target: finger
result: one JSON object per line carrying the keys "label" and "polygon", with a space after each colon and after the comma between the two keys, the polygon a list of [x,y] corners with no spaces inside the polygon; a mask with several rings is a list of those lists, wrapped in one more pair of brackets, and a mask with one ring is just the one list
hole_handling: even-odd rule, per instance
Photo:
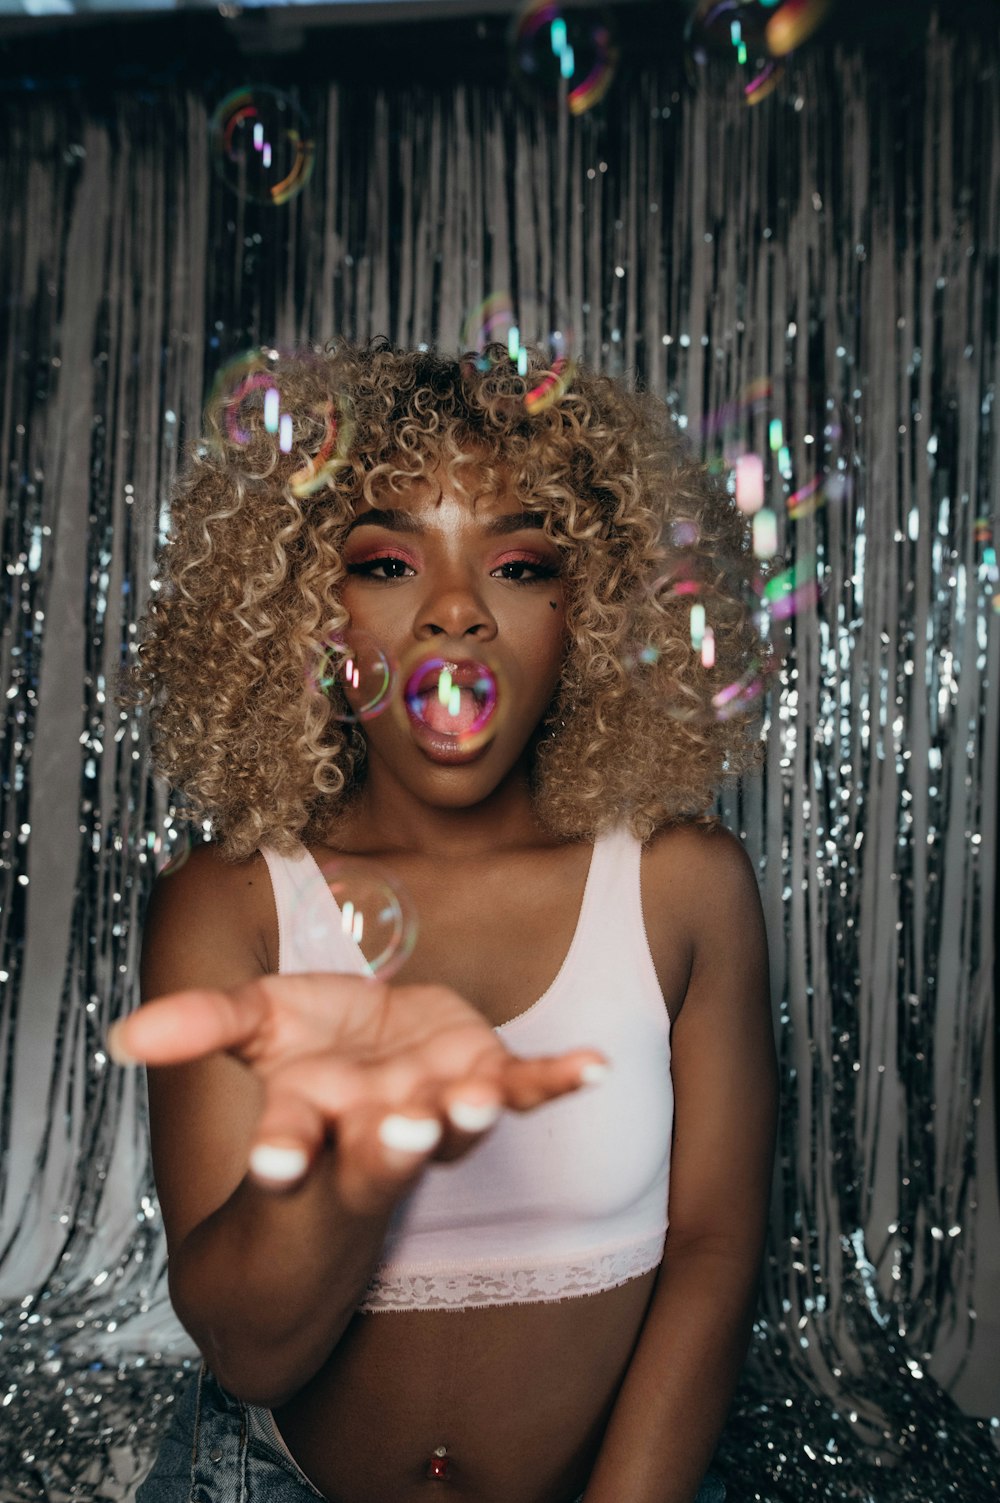
{"label": "finger", "polygon": [[479,1077],[460,1081],[440,1092],[440,1108],[444,1125],[443,1140],[433,1155],[435,1162],[450,1163],[464,1156],[477,1143],[485,1138],[503,1115],[504,1105],[501,1087],[498,1082],[491,1085]]}
{"label": "finger", "polygon": [[125,1018],[116,1022],[108,1032],[107,1043],[110,1056],[120,1064],[143,1063],[157,1065],[186,1062],[219,1051],[236,1049],[250,1042],[258,1033],[267,1009],[266,995],[251,986],[241,990],[239,1007],[228,992],[215,989],[193,989],[171,994],[146,1004]]}
{"label": "finger", "polygon": [[323,1144],[326,1134],[326,1123],[322,1113],[313,1104],[292,1091],[269,1087],[263,1111],[254,1132],[254,1142],[249,1155],[249,1167],[252,1175],[264,1188],[281,1189],[293,1187],[306,1175]]}
{"label": "finger", "polygon": [[559,1056],[524,1058],[510,1056],[502,1063],[501,1078],[505,1105],[514,1110],[527,1111],[545,1102],[583,1087],[598,1085],[610,1071],[610,1061],[596,1049],[581,1049]]}
{"label": "finger", "polygon": [[337,1122],[335,1159],[338,1191],[345,1205],[359,1214],[375,1214],[391,1207],[424,1170],[441,1138],[441,1124],[435,1116],[423,1108],[393,1111],[380,1104],[366,1104],[347,1113]]}

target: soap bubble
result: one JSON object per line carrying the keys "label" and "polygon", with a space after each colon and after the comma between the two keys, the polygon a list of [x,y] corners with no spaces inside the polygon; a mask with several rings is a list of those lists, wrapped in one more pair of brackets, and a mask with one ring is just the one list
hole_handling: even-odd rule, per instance
{"label": "soap bubble", "polygon": [[600,9],[567,10],[553,0],[533,0],[513,19],[508,46],[512,73],[522,92],[534,102],[540,101],[547,110],[579,116],[603,99],[614,77],[619,55],[610,16]]}
{"label": "soap bubble", "polygon": [[[796,522],[828,503],[842,502],[850,497],[857,460],[855,422],[849,407],[834,395],[803,381],[786,388],[783,383],[764,376],[741,389],[734,398],[707,416],[700,427],[709,471],[725,475],[740,509],[750,516],[764,509],[754,528],[762,534],[768,519],[776,526],[778,514]],[[758,557],[769,557],[778,545],[770,548],[754,545]]]}
{"label": "soap bubble", "polygon": [[410,728],[421,743],[445,756],[452,752],[463,755],[477,751],[496,735],[508,704],[505,681],[498,667],[478,659],[426,654],[425,648],[416,662],[411,658],[400,675],[403,684],[402,711]]}
{"label": "soap bubble", "polygon": [[[786,614],[773,610],[766,579],[759,568],[751,568],[749,576],[739,575],[692,549],[681,548],[669,558],[666,569],[651,585],[650,601],[659,622],[647,641],[634,644],[625,655],[625,668],[648,688],[662,682],[662,705],[672,718],[694,725],[706,725],[754,712],[780,657],[787,649]],[[739,669],[734,673],[726,669],[727,643],[735,635],[740,640]]]}
{"label": "soap bubble", "polygon": [[354,427],[349,404],[342,393],[336,401],[328,400],[310,409],[321,424],[321,436],[314,453],[310,453],[302,466],[289,477],[289,488],[299,500],[315,494],[327,486],[335,476],[348,462]]}
{"label": "soap bubble", "polygon": [[704,68],[712,56],[726,59],[739,70],[745,99],[748,105],[757,104],[773,91],[783,74],[783,66],[769,51],[766,41],[766,28],[774,8],[758,0],[699,0],[686,27],[689,71],[694,81],[697,72],[689,65]]}
{"label": "soap bubble", "polygon": [[187,823],[166,827],[162,833],[149,833],[147,837],[147,860],[151,861],[155,872],[158,877],[172,876],[184,866],[192,850],[191,828]]}
{"label": "soap bubble", "polygon": [[[523,377],[526,383],[523,404],[529,413],[541,412],[561,398],[569,387],[575,372],[576,341],[573,326],[554,298],[538,293],[525,293],[515,299],[507,291],[495,291],[470,311],[464,320],[462,334],[463,352],[479,372],[500,368]],[[542,373],[529,371],[529,347],[540,352],[546,368]]]}
{"label": "soap bubble", "polygon": [[317,862],[317,877],[306,883],[296,915],[296,926],[313,949],[329,944],[329,969],[343,969],[343,957],[351,952],[363,962],[364,974],[388,981],[413,953],[418,929],[416,910],[412,900],[400,879],[364,857],[341,856]]}
{"label": "soap bubble", "polygon": [[348,627],[326,639],[306,675],[311,692],[326,695],[331,702],[333,718],[346,723],[366,722],[381,714],[391,702],[396,690],[398,671],[394,656],[384,649],[371,634],[359,628]]}
{"label": "soap bubble", "polygon": [[818,28],[830,7],[831,0],[750,0],[698,0],[686,28],[689,68],[693,78],[697,68],[703,68],[712,56],[728,59],[739,71],[747,104],[757,104],[773,91],[783,74],[782,60],[804,43]]}
{"label": "soap bubble", "polygon": [[282,205],[301,192],[310,178],[314,164],[315,148],[304,116],[290,96],[266,85],[243,86],[230,93],[218,104],[210,123],[213,166],[224,183],[241,197],[258,203]]}
{"label": "soap bubble", "polygon": [[294,496],[302,500],[325,488],[348,461],[354,430],[351,402],[345,393],[337,393],[299,409],[289,404],[282,390],[282,360],[287,359],[299,367],[314,363],[322,384],[324,366],[316,352],[309,349],[284,352],[266,346],[245,351],[225,363],[216,374],[205,408],[231,447],[243,451],[243,467],[248,478],[265,478],[271,474],[278,454],[292,454],[302,462],[288,477],[288,485]]}

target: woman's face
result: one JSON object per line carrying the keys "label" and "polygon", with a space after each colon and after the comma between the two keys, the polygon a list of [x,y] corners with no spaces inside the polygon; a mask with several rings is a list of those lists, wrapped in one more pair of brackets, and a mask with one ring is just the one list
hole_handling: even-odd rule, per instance
{"label": "woman's face", "polygon": [[[541,515],[525,511],[516,500],[502,494],[471,497],[442,477],[441,486],[418,483],[407,494],[358,513],[341,548],[347,575],[339,591],[354,629],[366,631],[401,668],[397,698],[389,711],[363,723],[371,778],[384,771],[416,796],[434,805],[465,808],[482,800],[518,764],[556,689],[565,650],[565,615],[560,551],[540,530]],[[497,707],[478,730],[491,694],[483,692],[490,679],[497,685]]]}

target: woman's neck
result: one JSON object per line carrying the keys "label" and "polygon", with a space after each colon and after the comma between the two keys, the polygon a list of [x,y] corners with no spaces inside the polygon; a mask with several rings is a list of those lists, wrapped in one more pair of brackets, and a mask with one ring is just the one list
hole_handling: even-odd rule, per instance
{"label": "woman's neck", "polygon": [[539,822],[525,772],[516,768],[486,799],[470,807],[433,805],[413,797],[404,787],[381,775],[379,767],[369,767],[367,780],[328,831],[327,842],[340,851],[361,854],[407,852],[449,859],[533,845],[559,843]]}

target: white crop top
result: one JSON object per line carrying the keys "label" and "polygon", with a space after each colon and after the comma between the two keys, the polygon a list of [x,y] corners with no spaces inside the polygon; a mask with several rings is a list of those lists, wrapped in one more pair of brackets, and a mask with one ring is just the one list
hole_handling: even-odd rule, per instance
{"label": "white crop top", "polygon": [[[591,1046],[606,1055],[613,1069],[601,1084],[551,1101],[525,1114],[507,1112],[476,1147],[454,1164],[429,1164],[413,1191],[395,1207],[377,1269],[358,1308],[366,1312],[475,1307],[559,1300],[610,1289],[659,1265],[665,1244],[673,1107],[668,1016],[647,943],[640,900],[640,842],[625,830],[614,830],[596,840],[576,931],[558,975],[538,1002],[495,1030],[514,1053],[529,1056]],[[340,911],[328,889],[331,922],[327,934],[315,933],[315,884],[326,885],[310,852],[290,859],[262,847],[271,877],[278,914],[280,973],[331,971],[365,974],[366,964],[353,938],[343,932]]]}

